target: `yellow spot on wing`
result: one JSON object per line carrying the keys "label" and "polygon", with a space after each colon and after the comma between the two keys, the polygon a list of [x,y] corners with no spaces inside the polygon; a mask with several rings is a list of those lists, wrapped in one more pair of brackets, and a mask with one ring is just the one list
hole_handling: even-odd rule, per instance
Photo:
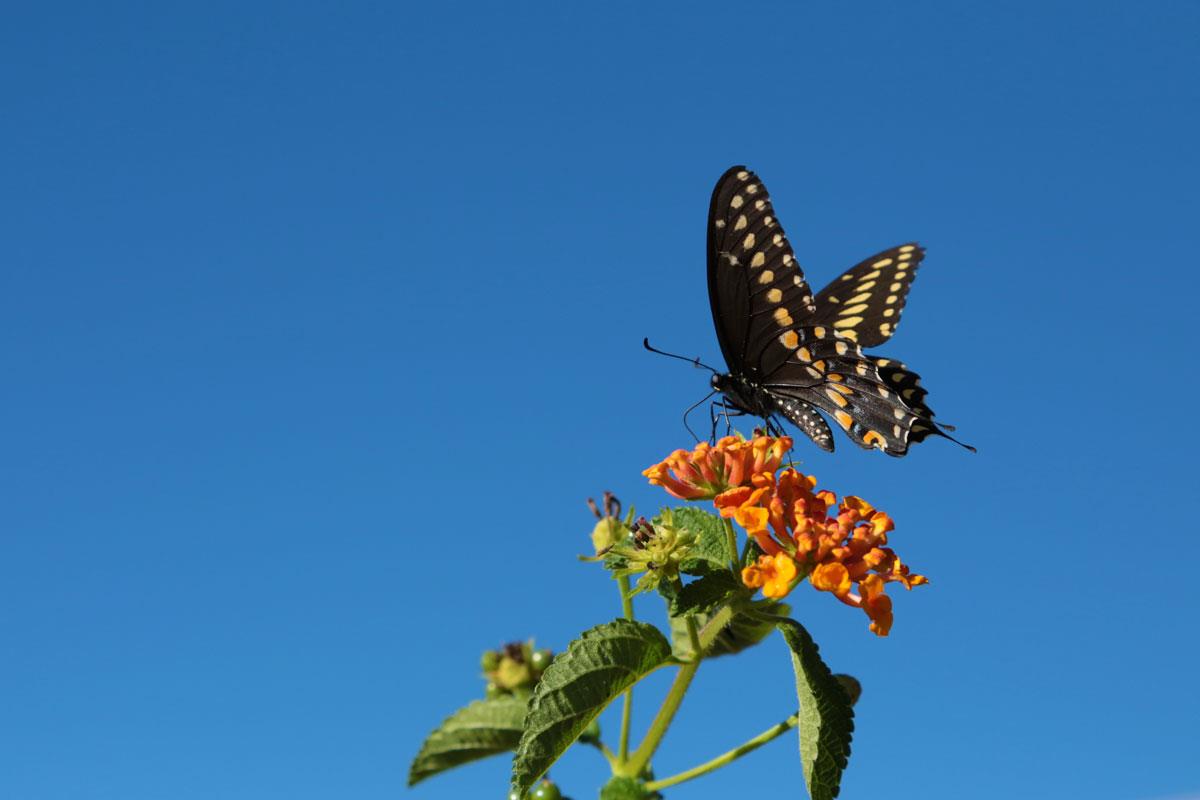
{"label": "yellow spot on wing", "polygon": [[744,199],[739,195],[734,195],[730,202],[730,206],[734,209],[740,208],[744,203]]}
{"label": "yellow spot on wing", "polygon": [[877,446],[882,449],[886,443],[885,439],[878,431],[870,430],[864,434],[863,439],[865,444]]}
{"label": "yellow spot on wing", "polygon": [[744,215],[739,215],[735,222],[734,231],[738,231],[742,230],[746,228],[748,224],[747,217],[743,214]]}
{"label": "yellow spot on wing", "polygon": [[841,332],[841,336],[851,340],[857,342],[858,338],[858,333],[854,330],[847,330]]}
{"label": "yellow spot on wing", "polygon": [[851,317],[836,320],[833,324],[835,328],[849,328],[854,326],[863,321],[863,318],[859,316],[855,316]]}
{"label": "yellow spot on wing", "polygon": [[836,404],[840,407],[844,408],[848,406],[848,401],[839,393],[830,389],[825,389],[827,396]]}
{"label": "yellow spot on wing", "polygon": [[902,285],[899,281],[891,284],[889,288],[889,292],[897,292],[901,289]]}
{"label": "yellow spot on wing", "polygon": [[809,349],[806,347],[801,347],[797,352],[798,357],[805,362],[811,362],[812,358]]}
{"label": "yellow spot on wing", "polygon": [[761,252],[756,252],[751,261],[751,266],[757,268],[763,266],[765,263],[765,255]]}
{"label": "yellow spot on wing", "polygon": [[784,347],[789,349],[794,349],[797,345],[799,341],[798,334],[794,331],[787,331],[780,336],[779,340]]}
{"label": "yellow spot on wing", "polygon": [[[851,395],[855,393],[851,388],[839,382],[835,382],[831,384],[830,388],[844,395]],[[838,375],[838,380],[842,380],[842,376]],[[832,381],[832,374],[830,378]]]}
{"label": "yellow spot on wing", "polygon": [[867,281],[857,286],[856,290],[861,292],[873,288],[875,285],[875,281]]}
{"label": "yellow spot on wing", "polygon": [[826,331],[824,327],[818,326],[814,328],[814,336],[819,339],[824,338]]}
{"label": "yellow spot on wing", "polygon": [[862,292],[847,300],[846,303],[849,304],[861,303],[866,301],[870,298],[871,294],[870,292]]}
{"label": "yellow spot on wing", "polygon": [[793,321],[787,309],[785,308],[779,308],[775,310],[773,317],[780,326],[786,327],[790,327],[793,325]]}
{"label": "yellow spot on wing", "polygon": [[844,355],[849,351],[849,346],[844,342],[840,341],[835,344],[835,349],[838,355]]}
{"label": "yellow spot on wing", "polygon": [[874,280],[880,276],[880,270],[875,270],[862,276],[859,280],[865,281],[870,280]]}
{"label": "yellow spot on wing", "polygon": [[751,249],[755,243],[755,235],[752,233],[748,233],[745,237],[743,241],[743,248],[747,250]]}
{"label": "yellow spot on wing", "polygon": [[778,303],[782,300],[783,294],[781,290],[777,288],[772,288],[767,293],[767,298],[770,303]]}
{"label": "yellow spot on wing", "polygon": [[885,258],[872,264],[873,267],[878,268],[886,267],[892,264],[893,260],[890,258]]}
{"label": "yellow spot on wing", "polygon": [[900,246],[899,251],[902,253],[909,253],[911,252],[916,248],[912,245]]}
{"label": "yellow spot on wing", "polygon": [[868,307],[868,303],[860,303],[855,305],[844,308],[839,311],[839,315],[843,316],[847,315],[860,313]]}
{"label": "yellow spot on wing", "polygon": [[[774,272],[770,270],[765,270],[759,275],[758,282],[763,285],[770,284],[774,279]],[[756,254],[756,259],[762,255],[760,254]]]}
{"label": "yellow spot on wing", "polygon": [[849,429],[853,421],[850,415],[843,411],[839,411],[834,414],[836,420],[841,427],[845,430]]}

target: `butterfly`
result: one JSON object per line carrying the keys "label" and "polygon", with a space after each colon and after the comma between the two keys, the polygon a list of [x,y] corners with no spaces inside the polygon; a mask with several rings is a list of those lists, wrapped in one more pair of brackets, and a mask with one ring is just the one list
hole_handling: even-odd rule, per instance
{"label": "butterfly", "polygon": [[954,428],[935,422],[918,375],[896,360],[864,353],[863,349],[886,343],[895,332],[924,249],[915,243],[902,244],[874,255],[851,268],[814,296],[774,211],[767,190],[758,176],[743,166],[733,166],[718,181],[711,197],[707,237],[707,271],[711,311],[728,373],[713,372],[712,385],[729,412],[761,416],[772,430],[776,414],[790,421],[823,450],[834,451],[834,439],[825,413],[857,444],[899,457],[906,454],[910,445],[935,435],[957,441],[944,432]]}

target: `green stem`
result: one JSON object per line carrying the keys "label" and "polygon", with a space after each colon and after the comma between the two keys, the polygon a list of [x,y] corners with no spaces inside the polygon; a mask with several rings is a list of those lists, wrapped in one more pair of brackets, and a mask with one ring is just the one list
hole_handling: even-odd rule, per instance
{"label": "green stem", "polygon": [[594,747],[602,754],[609,764],[610,768],[615,768],[618,762],[616,757],[609,747],[601,741],[597,740],[589,743]]}
{"label": "green stem", "polygon": [[647,783],[644,788],[650,792],[665,789],[711,772],[755,750],[794,727],[798,724],[798,715],[792,715],[744,743],[709,761],[685,771],[663,779]]}
{"label": "green stem", "polygon": [[[617,755],[615,765],[623,764],[628,758],[629,740],[633,700],[633,686],[624,693]],[[634,620],[634,614],[632,598],[630,594],[630,582],[628,576],[619,576],[618,585],[621,596],[622,606],[624,617],[629,620]]]}
{"label": "green stem", "polygon": [[637,749],[619,768],[618,774],[630,777],[639,777],[649,762],[670,725],[703,659],[700,638],[693,616],[687,616],[686,621],[689,637],[694,654],[690,660],[682,664],[645,737]]}

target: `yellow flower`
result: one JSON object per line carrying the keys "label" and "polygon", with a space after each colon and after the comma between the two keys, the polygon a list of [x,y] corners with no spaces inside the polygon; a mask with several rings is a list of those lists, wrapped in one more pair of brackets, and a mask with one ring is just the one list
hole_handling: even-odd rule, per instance
{"label": "yellow flower", "polygon": [[743,583],[750,588],[762,588],[764,596],[774,599],[785,597],[791,589],[791,581],[798,575],[795,561],[785,553],[778,553],[773,556],[761,555],[755,564],[744,568],[742,572]]}

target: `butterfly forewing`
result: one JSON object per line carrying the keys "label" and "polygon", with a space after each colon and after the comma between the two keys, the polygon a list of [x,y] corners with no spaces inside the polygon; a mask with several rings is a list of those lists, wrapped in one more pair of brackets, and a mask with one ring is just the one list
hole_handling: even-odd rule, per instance
{"label": "butterfly forewing", "polygon": [[711,307],[721,349],[731,373],[754,377],[764,368],[758,358],[769,343],[801,324],[815,309],[813,297],[784,232],[777,219],[766,189],[756,175],[744,167],[736,166],[727,171],[716,184],[710,204],[708,236],[708,275]]}
{"label": "butterfly forewing", "polygon": [[895,332],[917,269],[924,255],[924,249],[912,242],[882,252],[863,261],[833,281],[816,296],[814,322],[832,327],[864,347],[874,347],[886,342]]}

